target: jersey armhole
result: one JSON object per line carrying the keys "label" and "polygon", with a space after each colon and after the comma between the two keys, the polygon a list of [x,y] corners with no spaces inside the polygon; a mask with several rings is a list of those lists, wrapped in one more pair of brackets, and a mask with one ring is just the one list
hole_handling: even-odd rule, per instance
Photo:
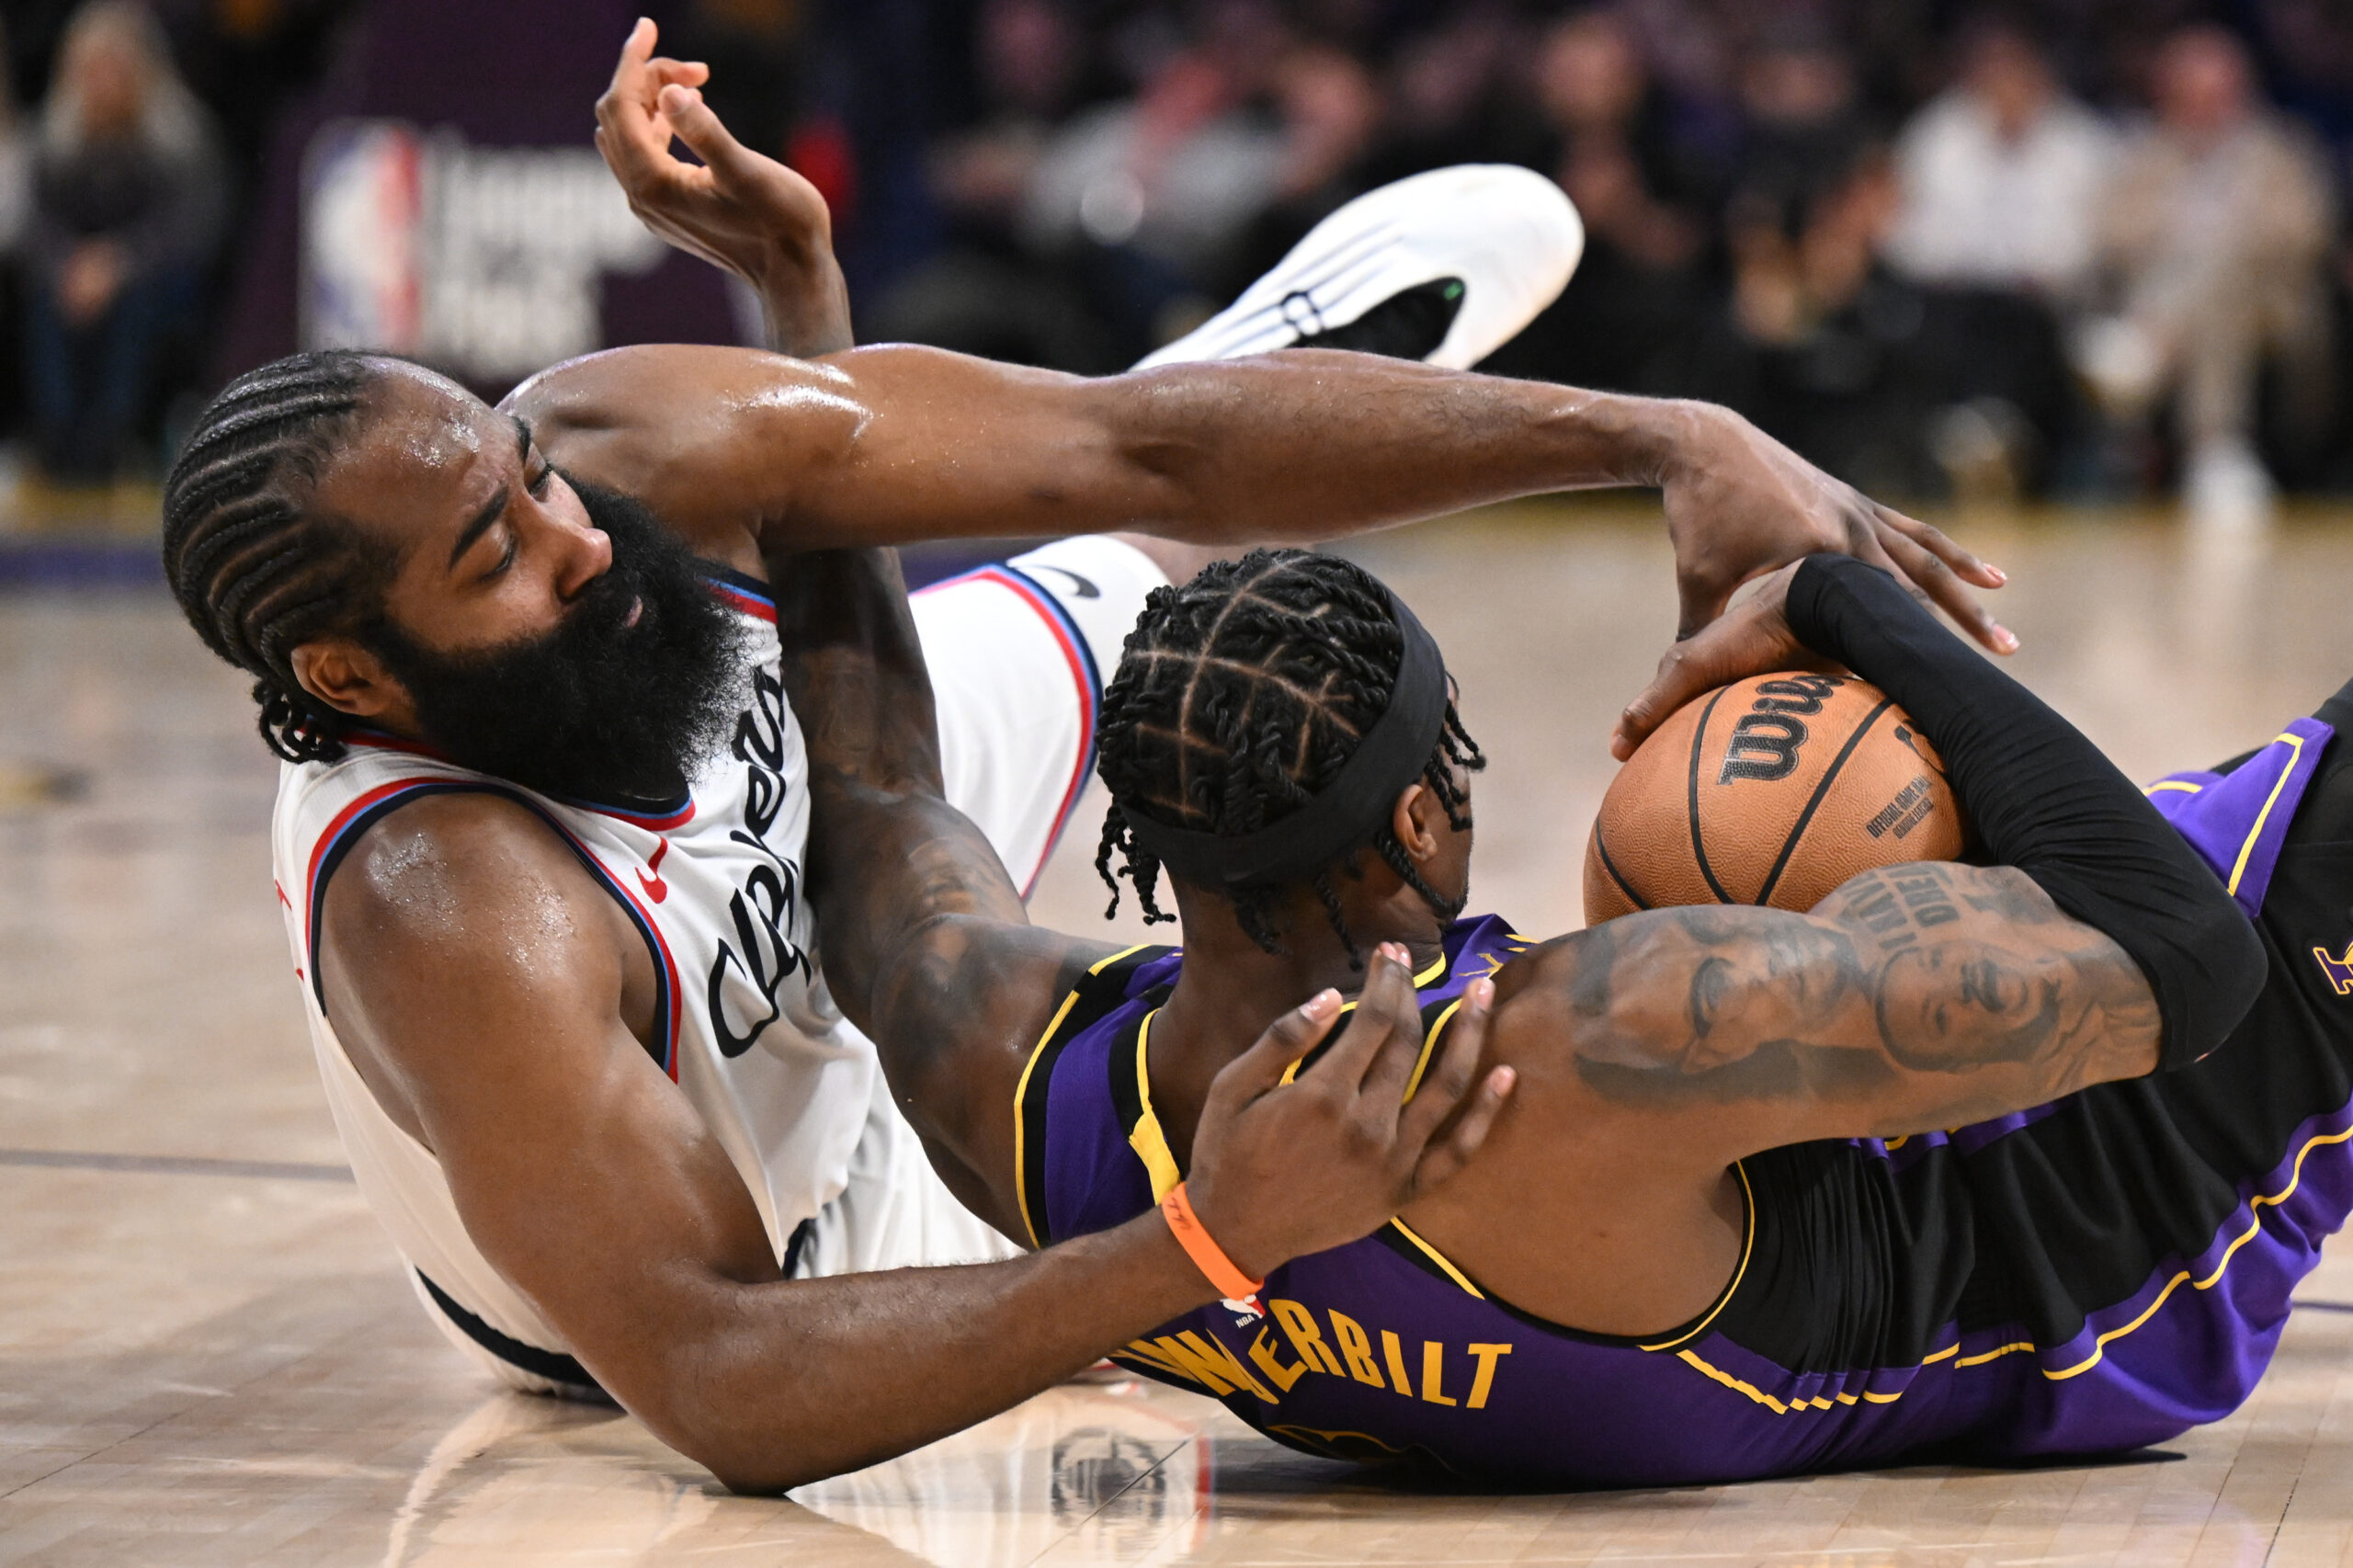
{"label": "jersey armhole", "polygon": [[1175,949],[1163,946],[1139,944],[1110,954],[1093,966],[1063,997],[1025,1065],[1014,1093],[1016,1203],[1033,1248],[1042,1248],[1052,1241],[1046,1213],[1046,1144],[1052,1073],[1062,1051],[1083,1031],[1125,1002],[1129,979],[1136,970]]}
{"label": "jersey armhole", "polygon": [[306,895],[303,953],[313,999],[323,1019],[327,1014],[319,949],[325,893],[332,876],[367,831],[404,804],[433,795],[465,793],[494,795],[521,807],[543,823],[625,913],[645,944],[655,972],[657,994],[653,1043],[646,1047],[649,1055],[674,1083],[676,1077],[681,993],[676,964],[659,930],[636,899],[556,817],[521,792],[501,785],[463,779],[427,778],[398,781],[366,793],[337,815],[313,847]]}

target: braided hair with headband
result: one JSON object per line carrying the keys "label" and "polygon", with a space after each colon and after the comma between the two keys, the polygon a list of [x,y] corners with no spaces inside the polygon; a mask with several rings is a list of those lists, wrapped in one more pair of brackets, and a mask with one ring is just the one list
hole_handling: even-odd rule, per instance
{"label": "braided hair with headband", "polygon": [[201,411],[165,484],[162,552],[165,575],[183,612],[213,653],[256,676],[261,735],[273,752],[289,761],[334,760],[342,754],[345,719],[304,692],[291,669],[292,650],[324,632],[348,629],[372,610],[392,562],[347,520],[315,513],[308,496],[383,369],[377,356],[333,350],[291,356],[236,378]]}
{"label": "braided hair with headband", "polygon": [[[1210,566],[1183,585],[1163,586],[1151,595],[1101,703],[1097,771],[1113,796],[1095,864],[1112,894],[1107,918],[1119,909],[1120,875],[1131,881],[1147,923],[1174,921],[1156,903],[1161,859],[1137,841],[1134,820],[1234,837],[1255,833],[1295,812],[1329,784],[1390,704],[1404,655],[1405,639],[1385,590],[1368,572],[1340,558],[1292,550],[1263,551]],[[1361,876],[1360,849],[1368,846],[1444,919],[1460,913],[1422,878],[1384,815],[1339,859],[1316,870],[1308,881],[1354,964],[1362,957],[1343,915],[1333,870]],[[1458,831],[1469,828],[1468,798],[1455,773],[1483,768],[1484,759],[1449,699],[1438,738],[1420,775]],[[1284,952],[1274,917],[1280,886],[1247,885],[1217,890],[1231,900],[1239,926],[1266,952]]]}

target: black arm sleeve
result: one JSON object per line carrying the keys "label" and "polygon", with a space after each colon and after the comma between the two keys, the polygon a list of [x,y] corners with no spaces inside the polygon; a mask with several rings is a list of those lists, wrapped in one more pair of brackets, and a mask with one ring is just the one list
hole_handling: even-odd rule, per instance
{"label": "black arm sleeve", "polygon": [[1957,799],[1989,857],[2030,876],[2068,915],[2106,934],[2135,960],[2151,985],[2162,1017],[2161,1067],[2179,1068],[2216,1048],[2252,1005],[2267,976],[2260,941],[2216,876],[2136,789],[2091,743],[2029,691],[1961,643],[1887,574],[1849,557],[1819,554],[1803,562],[1789,585],[1786,616],[1798,640],[1877,685],[1904,709],[1942,753]]}

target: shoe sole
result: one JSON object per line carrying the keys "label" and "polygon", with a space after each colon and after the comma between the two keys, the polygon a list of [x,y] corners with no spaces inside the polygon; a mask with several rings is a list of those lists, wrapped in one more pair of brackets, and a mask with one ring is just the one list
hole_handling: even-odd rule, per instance
{"label": "shoe sole", "polygon": [[1451,277],[1464,282],[1464,299],[1444,338],[1424,362],[1466,369],[1506,343],[1561,294],[1582,256],[1583,224],[1570,199],[1548,178],[1518,166],[1469,165],[1415,175],[1355,199],[1322,221],[1277,266],[1203,325],[1137,363],[1136,369],[1227,358],[1278,349],[1340,329],[1403,290]]}

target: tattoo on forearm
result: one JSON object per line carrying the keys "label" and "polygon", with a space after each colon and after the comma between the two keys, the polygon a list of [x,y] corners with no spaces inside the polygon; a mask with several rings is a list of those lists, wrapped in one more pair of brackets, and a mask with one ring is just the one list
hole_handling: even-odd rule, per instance
{"label": "tattoo on forearm", "polygon": [[1756,909],[1699,906],[1655,911],[1608,924],[1581,937],[1567,980],[1579,1074],[1611,1099],[1718,1103],[1809,1096],[1818,1100],[1933,1112],[1946,1126],[2052,1097],[2153,1065],[2159,1023],[2155,1005],[2138,966],[2108,937],[2064,916],[2029,879],[2013,870],[1923,863],[1877,869],[1847,883],[1810,917]]}

